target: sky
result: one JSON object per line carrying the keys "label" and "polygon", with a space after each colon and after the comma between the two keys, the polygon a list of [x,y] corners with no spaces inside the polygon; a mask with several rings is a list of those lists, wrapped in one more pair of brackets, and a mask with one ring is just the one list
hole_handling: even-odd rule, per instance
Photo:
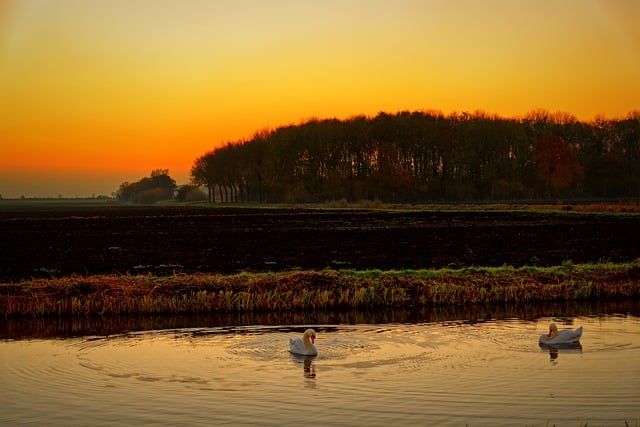
{"label": "sky", "polygon": [[30,197],[80,197],[113,194],[123,182],[133,182],[150,175],[153,169],[167,169],[178,184],[189,184],[189,171],[196,158],[222,144],[250,138],[255,132],[315,118],[338,118],[410,110],[438,110],[445,113],[481,110],[507,117],[519,117],[535,109],[567,112],[587,121],[599,115],[615,119],[640,108],[640,0],[625,0],[129,0],[0,0],[0,194],[3,198]]}

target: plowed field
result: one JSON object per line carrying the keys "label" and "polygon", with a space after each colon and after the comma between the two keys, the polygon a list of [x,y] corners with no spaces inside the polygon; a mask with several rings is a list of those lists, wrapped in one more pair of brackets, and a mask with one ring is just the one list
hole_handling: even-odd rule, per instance
{"label": "plowed field", "polygon": [[566,213],[545,213],[525,211],[414,211],[207,208],[193,207],[108,207],[0,208],[0,281],[10,281],[25,278],[55,275],[117,273],[148,273],[161,274],[201,272],[231,273],[241,271],[338,268],[371,269],[413,269],[447,267],[514,265],[556,265],[568,260],[577,263],[601,261],[624,262],[640,258],[640,216]]}

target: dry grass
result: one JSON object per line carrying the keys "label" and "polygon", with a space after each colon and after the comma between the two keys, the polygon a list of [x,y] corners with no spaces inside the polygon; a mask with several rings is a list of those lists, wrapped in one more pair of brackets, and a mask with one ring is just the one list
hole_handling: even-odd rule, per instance
{"label": "dry grass", "polygon": [[640,203],[626,202],[628,203],[603,203],[599,204],[595,203],[589,204],[569,204],[547,205],[541,205],[544,210],[556,210],[580,212],[591,213],[640,213]]}
{"label": "dry grass", "polygon": [[567,264],[553,269],[514,268],[419,271],[339,271],[333,270],[225,275],[206,274],[178,275],[163,277],[147,275],[120,275],[76,276],[47,279],[35,279],[14,283],[0,284],[0,316],[67,316],[117,314],[164,314],[218,312],[241,312],[319,310],[388,307],[419,307],[458,304],[508,303],[605,299],[640,298],[640,264],[605,264],[577,265]]}

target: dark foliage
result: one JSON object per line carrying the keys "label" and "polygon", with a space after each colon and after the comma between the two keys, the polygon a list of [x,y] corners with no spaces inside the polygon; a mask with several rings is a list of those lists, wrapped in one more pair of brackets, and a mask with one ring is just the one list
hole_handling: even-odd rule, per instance
{"label": "dark foliage", "polygon": [[231,143],[204,154],[195,161],[191,171],[193,183],[208,186],[210,201],[236,202],[318,202],[332,200],[380,200],[386,202],[415,202],[435,200],[483,200],[528,199],[555,197],[638,197],[640,189],[640,113],[631,113],[626,119],[612,120],[598,119],[588,123],[579,121],[570,115],[537,110],[520,119],[508,119],[479,112],[445,115],[435,112],[402,112],[395,114],[380,113],[372,118],[361,116],[346,119],[310,120],[301,124],[285,126],[256,133],[251,139]]}
{"label": "dark foliage", "polygon": [[145,204],[151,204],[159,201],[173,199],[176,188],[176,182],[169,175],[167,170],[158,169],[151,172],[151,175],[133,183],[124,182],[120,186],[116,194],[117,199],[121,201]]}

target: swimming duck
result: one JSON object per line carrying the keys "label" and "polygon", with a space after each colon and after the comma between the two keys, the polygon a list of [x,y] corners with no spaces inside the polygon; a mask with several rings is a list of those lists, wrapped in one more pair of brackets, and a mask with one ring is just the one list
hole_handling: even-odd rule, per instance
{"label": "swimming duck", "polygon": [[317,356],[317,349],[315,345],[316,332],[312,329],[307,329],[304,333],[302,338],[294,338],[290,339],[290,352],[294,354],[308,356]]}
{"label": "swimming duck", "polygon": [[571,344],[578,343],[581,337],[583,330],[582,326],[574,330],[563,330],[559,331],[555,323],[551,323],[549,327],[549,332],[540,336],[539,343],[548,345],[567,344]]}

